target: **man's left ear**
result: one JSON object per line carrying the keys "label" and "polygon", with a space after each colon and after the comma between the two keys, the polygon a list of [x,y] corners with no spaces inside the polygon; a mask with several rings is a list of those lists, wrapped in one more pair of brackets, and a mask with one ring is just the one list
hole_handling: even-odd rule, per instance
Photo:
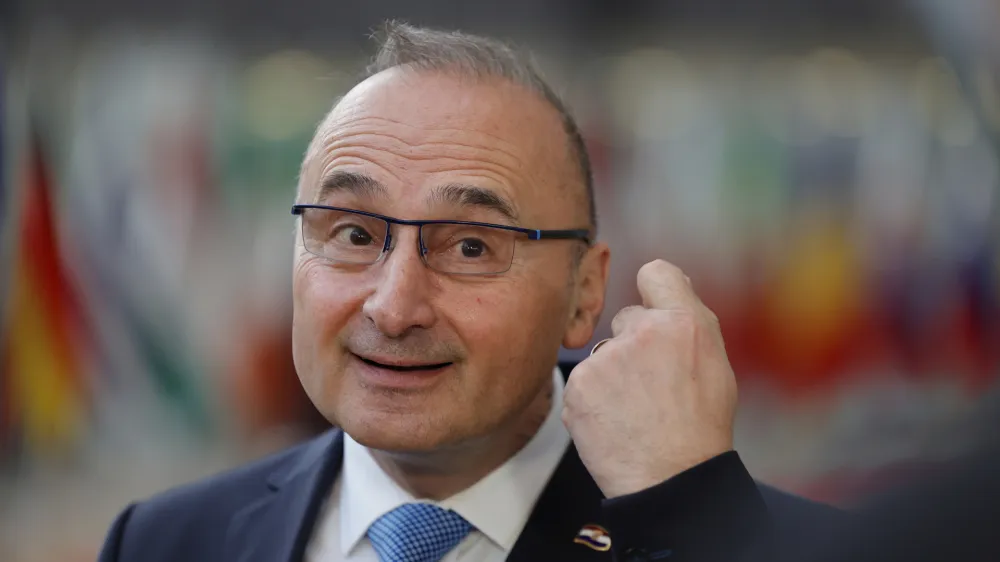
{"label": "man's left ear", "polygon": [[590,247],[581,259],[577,276],[575,301],[568,317],[563,346],[569,349],[581,348],[590,341],[600,319],[604,306],[610,266],[610,250],[606,243],[597,243]]}

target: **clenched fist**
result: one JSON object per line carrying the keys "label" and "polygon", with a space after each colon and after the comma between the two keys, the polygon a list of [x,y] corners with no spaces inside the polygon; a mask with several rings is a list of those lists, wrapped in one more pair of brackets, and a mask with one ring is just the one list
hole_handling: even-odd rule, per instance
{"label": "clenched fist", "polygon": [[732,448],[737,389],[716,315],[699,300],[681,269],[660,259],[642,266],[636,279],[644,305],[623,308],[612,321],[613,338],[575,368],[566,387],[562,417],[588,470],[607,498],[636,492],[655,485]]}

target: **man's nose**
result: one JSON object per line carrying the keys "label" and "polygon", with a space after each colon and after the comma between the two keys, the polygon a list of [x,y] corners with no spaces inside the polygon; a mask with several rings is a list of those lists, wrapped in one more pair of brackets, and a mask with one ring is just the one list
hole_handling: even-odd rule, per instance
{"label": "man's nose", "polygon": [[430,299],[432,273],[423,262],[418,250],[418,232],[416,228],[402,228],[393,233],[394,241],[387,256],[373,267],[378,268],[375,289],[366,300],[363,306],[363,313],[374,322],[379,330],[388,337],[401,337],[411,329],[417,327],[428,328],[435,322],[435,315]]}

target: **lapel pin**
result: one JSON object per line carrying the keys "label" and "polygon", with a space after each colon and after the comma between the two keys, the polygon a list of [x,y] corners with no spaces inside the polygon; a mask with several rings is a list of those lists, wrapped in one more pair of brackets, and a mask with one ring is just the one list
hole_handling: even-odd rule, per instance
{"label": "lapel pin", "polygon": [[609,532],[601,526],[594,524],[587,524],[582,527],[574,539],[574,542],[602,552],[610,550],[611,546],[611,538]]}

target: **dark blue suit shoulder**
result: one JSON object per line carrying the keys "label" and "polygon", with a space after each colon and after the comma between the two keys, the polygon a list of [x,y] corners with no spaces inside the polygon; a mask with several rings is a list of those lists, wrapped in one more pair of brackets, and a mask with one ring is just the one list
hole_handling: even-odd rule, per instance
{"label": "dark blue suit shoulder", "polygon": [[303,451],[311,443],[303,443],[256,460],[195,481],[169,489],[152,496],[141,503],[145,510],[163,510],[177,512],[192,508],[202,511],[207,507],[255,498],[267,492],[268,477],[287,469],[301,456]]}
{"label": "dark blue suit shoulder", "polygon": [[[105,545],[105,550],[114,547],[114,556],[103,552],[101,560],[139,560],[156,562],[169,552],[171,559],[182,559],[189,548],[193,559],[204,558],[205,548],[219,555],[208,559],[221,559],[227,528],[234,514],[269,493],[268,477],[293,470],[296,463],[315,441],[298,445],[244,465],[186,484],[164,491],[131,505],[123,511],[112,527]],[[202,554],[194,557],[196,551]]]}

